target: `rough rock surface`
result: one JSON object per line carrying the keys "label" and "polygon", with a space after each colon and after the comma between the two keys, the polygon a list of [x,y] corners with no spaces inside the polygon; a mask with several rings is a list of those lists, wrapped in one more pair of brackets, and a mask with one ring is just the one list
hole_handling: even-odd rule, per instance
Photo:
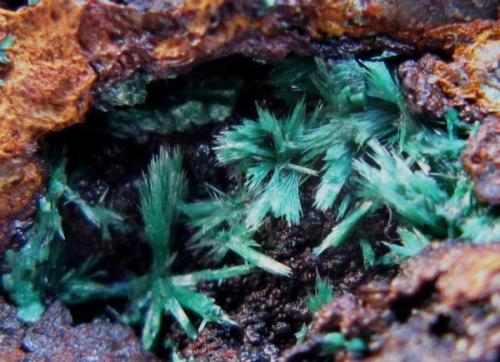
{"label": "rough rock surface", "polygon": [[476,41],[469,44],[465,43],[457,47],[453,55],[453,61],[447,62],[436,56],[426,54],[418,62],[411,60],[400,65],[399,70],[408,103],[413,113],[442,117],[448,108],[454,107],[460,111],[461,119],[470,122],[480,121],[482,126],[479,132],[469,140],[469,146],[463,156],[464,165],[475,182],[475,189],[477,194],[482,201],[494,205],[500,204],[500,49],[500,25],[498,24],[476,37]]}
{"label": "rough rock surface", "polygon": [[415,112],[425,111],[438,116],[442,116],[447,107],[455,107],[461,110],[462,118],[467,121],[481,120],[488,115],[500,115],[500,74],[498,74],[500,57],[500,25],[497,24],[490,29],[484,31],[476,37],[474,42],[466,43],[457,46],[453,55],[453,62],[445,61],[436,56],[426,55],[417,62],[411,61],[402,64],[399,69],[410,105]]}
{"label": "rough rock surface", "polygon": [[4,362],[39,361],[55,361],[74,362],[93,361],[108,362],[135,361],[142,362],[158,360],[142,349],[140,342],[135,336],[133,331],[128,327],[103,321],[98,321],[72,326],[73,322],[69,311],[58,302],[49,307],[40,321],[30,326],[25,325],[15,317],[16,309],[0,299],[0,360]]}
{"label": "rough rock surface", "polygon": [[469,145],[463,156],[463,161],[466,168],[475,181],[475,186],[476,192],[481,199],[495,205],[500,205],[500,123],[497,117],[488,117],[484,122],[478,133],[469,139]]}
{"label": "rough rock surface", "polygon": [[0,73],[4,83],[0,90],[0,219],[22,210],[35,192],[42,184],[42,175],[40,167],[31,157],[36,150],[37,140],[49,132],[61,129],[81,120],[90,105],[90,91],[95,75],[87,60],[82,54],[76,37],[83,9],[70,1],[49,1],[43,1],[43,6],[28,8],[15,12],[0,9],[0,33],[2,38],[9,36],[14,40],[8,51],[9,64],[1,64]]}
{"label": "rough rock surface", "polygon": [[434,73],[434,65],[441,60],[436,56],[427,54],[417,61],[413,60],[406,61],[398,67],[398,70],[407,103],[412,113],[417,115],[443,117],[448,109],[452,106],[451,101],[446,95],[439,83],[439,79]]}
{"label": "rough rock surface", "polygon": [[496,361],[500,356],[500,264],[500,245],[436,244],[419,255],[403,264],[400,274],[391,281],[383,279],[359,287],[355,295],[345,294],[337,298],[318,313],[309,341],[305,345],[297,347],[288,353],[287,361],[298,361],[315,355],[320,351],[321,335],[335,331],[350,337],[356,336],[369,340],[369,348],[365,355],[337,354],[337,360],[392,361],[399,361],[403,355],[410,361]]}
{"label": "rough rock surface", "polygon": [[[239,362],[262,361],[280,361],[283,352],[297,343],[296,333],[305,325],[310,323],[312,316],[307,306],[308,294],[313,293],[317,276],[328,279],[335,287],[335,293],[351,291],[378,272],[365,269],[358,244],[354,242],[346,244],[332,251],[328,251],[320,258],[312,256],[312,248],[328,234],[335,222],[335,214],[325,215],[310,208],[304,215],[299,226],[288,226],[284,220],[273,220],[263,226],[259,243],[266,254],[290,267],[293,271],[289,278],[280,278],[264,272],[257,272],[247,276],[235,278],[219,283],[205,283],[200,286],[205,292],[214,297],[238,325],[229,329],[213,324],[207,326],[196,340],[187,340],[181,331],[171,332],[168,338],[179,341],[179,352],[184,358],[202,362],[223,361]],[[367,220],[370,232],[369,239],[381,239],[386,231],[387,223],[383,214]],[[312,201],[312,192],[308,192],[309,200],[304,200],[310,205]],[[393,275],[392,271],[385,270],[385,275]]]}
{"label": "rough rock surface", "polygon": [[[455,74],[450,79],[448,70],[438,72],[438,77],[443,75],[442,88],[453,99],[466,98],[468,103],[474,103],[485,113],[494,112],[498,118],[497,89],[489,84],[490,75],[497,77],[499,30],[497,1],[448,0],[439,2],[406,0],[402,3],[386,0],[354,1],[327,0],[278,1],[271,9],[259,1],[245,0],[188,1],[180,2],[153,0],[111,2],[94,0],[42,0],[37,6],[20,8],[16,11],[0,9],[0,36],[12,36],[14,43],[6,52],[11,63],[1,66],[4,84],[0,90],[0,218],[4,220],[25,208],[42,183],[42,172],[34,157],[39,142],[47,133],[62,129],[82,120],[90,105],[94,93],[102,92],[114,82],[128,78],[136,71],[147,72],[159,78],[203,61],[233,54],[241,54],[261,59],[282,58],[291,52],[306,53],[318,52],[315,44],[332,37],[351,38],[388,37],[417,49],[443,49],[454,53],[454,62],[460,65],[471,82],[457,88]],[[341,46],[333,42],[330,47]]]}

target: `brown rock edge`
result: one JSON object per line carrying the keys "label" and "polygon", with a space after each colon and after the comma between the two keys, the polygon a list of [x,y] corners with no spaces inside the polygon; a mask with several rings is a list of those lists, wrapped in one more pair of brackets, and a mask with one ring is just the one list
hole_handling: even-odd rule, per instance
{"label": "brown rock edge", "polygon": [[321,353],[321,336],[330,332],[340,332],[349,337],[371,337],[368,346],[368,352],[363,356],[356,356],[344,351],[337,354],[336,361],[400,361],[403,357],[413,361],[496,361],[500,356],[500,244],[471,245],[464,243],[441,243],[435,244],[418,255],[402,264],[399,275],[392,279],[385,277],[360,286],[354,294],[346,293],[335,298],[316,315],[311,335],[305,344],[294,348],[286,353],[285,362],[308,360]]}

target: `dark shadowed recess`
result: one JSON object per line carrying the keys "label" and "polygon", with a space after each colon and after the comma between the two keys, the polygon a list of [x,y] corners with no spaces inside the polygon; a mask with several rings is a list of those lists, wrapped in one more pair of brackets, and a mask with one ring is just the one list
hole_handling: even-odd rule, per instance
{"label": "dark shadowed recess", "polygon": [[8,9],[11,10],[15,10],[21,7],[26,6],[28,5],[29,1],[30,0],[0,0],[0,8]]}
{"label": "dark shadowed recess", "polygon": [[[108,134],[101,126],[105,115],[102,111],[92,110],[85,123],[50,136],[41,154],[42,159],[47,148],[60,150],[65,149],[68,157],[67,173],[71,183],[84,199],[92,203],[104,201],[106,206],[124,215],[127,219],[127,223],[135,230],[141,230],[142,221],[137,206],[138,200],[137,185],[151,158],[158,150],[161,145],[180,148],[184,158],[184,168],[188,175],[190,185],[190,198],[196,198],[204,194],[207,183],[223,188],[227,187],[226,175],[223,169],[217,168],[215,155],[211,149],[211,136],[225,125],[222,124],[195,126],[183,132],[166,135],[158,135],[152,134],[134,139],[118,139]],[[113,237],[111,241],[103,241],[98,230],[87,222],[73,205],[66,205],[63,216],[65,221],[67,260],[70,264],[77,263],[88,255],[103,254],[103,265],[110,267],[116,272],[122,268],[134,271],[139,273],[147,268],[149,257],[148,248],[140,231],[123,234],[118,232],[112,232]],[[227,74],[232,72],[227,69],[236,69],[234,73],[245,79],[246,84],[238,98],[234,115],[252,117],[255,111],[255,102],[266,103],[264,99],[270,92],[261,82],[265,79],[269,67],[256,64],[248,60],[239,58],[231,58],[199,66],[195,70],[217,74]],[[186,83],[183,75],[176,78],[149,83],[147,99],[143,108],[154,108],[162,104],[168,94],[175,94]]]}

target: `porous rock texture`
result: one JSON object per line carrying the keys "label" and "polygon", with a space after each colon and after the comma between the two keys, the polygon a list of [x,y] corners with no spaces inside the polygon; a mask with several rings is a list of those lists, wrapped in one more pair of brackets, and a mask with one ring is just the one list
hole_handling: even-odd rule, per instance
{"label": "porous rock texture", "polygon": [[410,108],[417,114],[428,114],[442,117],[450,106],[460,110],[461,119],[470,122],[480,121],[482,126],[479,132],[470,138],[468,148],[463,156],[464,165],[475,182],[475,189],[478,196],[481,200],[493,205],[500,205],[500,25],[498,21],[491,29],[485,30],[475,37],[475,41],[456,46],[452,62],[446,62],[435,56],[427,54],[421,58],[418,62],[410,61],[403,63],[398,69]]}
{"label": "porous rock texture", "polygon": [[[48,133],[60,130],[82,121],[96,96],[117,82],[128,79],[137,72],[147,73],[156,78],[163,78],[175,72],[185,71],[197,63],[234,54],[239,54],[262,60],[279,59],[291,53],[327,56],[340,56],[383,49],[412,53],[435,51],[451,56],[451,60],[435,61],[430,70],[446,100],[440,102],[457,107],[465,114],[472,114],[470,120],[481,121],[487,117],[496,126],[499,117],[498,90],[498,63],[500,56],[500,28],[498,20],[498,2],[494,0],[475,1],[471,0],[420,1],[412,0],[291,0],[274,2],[254,0],[187,0],[183,1],[149,0],[116,1],[94,0],[41,0],[37,6],[22,7],[15,11],[0,9],[0,37],[12,36],[13,45],[5,51],[10,62],[1,66],[0,73],[4,83],[0,90],[0,232],[7,229],[12,216],[24,211],[43,184],[43,168],[36,157],[37,147]],[[477,191],[484,201],[494,204],[499,203],[498,161],[490,161],[490,151],[498,148],[498,136],[480,140],[482,145],[473,163],[466,161],[473,178],[478,181]],[[472,139],[470,149],[477,151],[476,142]]]}
{"label": "porous rock texture", "polygon": [[309,339],[305,344],[289,351],[286,358],[288,362],[305,360],[320,355],[322,336],[329,332],[340,332],[349,337],[360,337],[368,341],[368,352],[359,355],[343,352],[337,354],[336,360],[383,361],[400,361],[403,355],[406,361],[497,361],[500,355],[500,244],[471,245],[467,244],[437,243],[414,258],[402,264],[400,274],[393,279],[385,278],[360,286],[354,294],[347,293],[336,298],[318,313]]}
{"label": "porous rock texture", "polygon": [[76,362],[90,361],[111,362],[133,361],[138,362],[153,362],[158,360],[142,349],[140,342],[129,327],[98,320],[91,323],[84,323],[77,326],[72,326],[73,322],[69,311],[59,303],[52,304],[47,310],[40,321],[30,326],[24,324],[17,319],[15,308],[0,299],[0,361],[5,362],[38,361],[53,361]]}

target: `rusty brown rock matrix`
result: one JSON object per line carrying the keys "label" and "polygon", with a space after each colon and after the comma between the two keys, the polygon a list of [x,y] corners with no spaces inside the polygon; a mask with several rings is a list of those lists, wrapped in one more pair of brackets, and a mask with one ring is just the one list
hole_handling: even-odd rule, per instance
{"label": "rusty brown rock matrix", "polygon": [[367,353],[363,356],[354,356],[347,353],[339,353],[335,360],[386,361],[399,361],[403,355],[413,361],[497,361],[500,356],[500,342],[497,337],[500,332],[500,313],[498,301],[500,294],[500,244],[473,245],[461,243],[436,243],[414,258],[402,263],[400,273],[394,279],[382,278],[360,286],[355,294],[346,293],[337,297],[317,314],[310,339],[305,345],[297,347],[288,352],[287,362],[299,361],[318,352],[318,336],[335,331],[350,337],[356,336],[365,338],[371,336]]}
{"label": "rusty brown rock matrix", "polygon": [[[483,114],[498,118],[498,101],[489,99],[491,92],[484,90],[485,75],[498,56],[499,29],[497,1],[423,1],[305,1],[277,1],[275,6],[268,8],[261,1],[193,0],[178,2],[153,0],[149,1],[129,1],[127,5],[102,1],[42,0],[37,6],[21,8],[17,11],[0,10],[0,35],[14,38],[13,46],[6,51],[11,63],[2,66],[3,85],[0,90],[0,220],[4,220],[24,209],[42,183],[41,168],[33,158],[39,143],[47,134],[82,121],[91,104],[95,94],[104,91],[114,82],[128,78],[139,69],[158,78],[186,69],[197,63],[234,54],[240,54],[262,59],[280,59],[291,53],[314,54],[318,48],[314,46],[319,40],[346,37],[351,39],[386,37],[415,49],[441,49],[453,54],[453,63],[466,79],[463,87],[455,88],[448,71],[440,84],[444,94],[454,100],[453,105],[472,104]],[[468,56],[475,61],[467,62]]]}

